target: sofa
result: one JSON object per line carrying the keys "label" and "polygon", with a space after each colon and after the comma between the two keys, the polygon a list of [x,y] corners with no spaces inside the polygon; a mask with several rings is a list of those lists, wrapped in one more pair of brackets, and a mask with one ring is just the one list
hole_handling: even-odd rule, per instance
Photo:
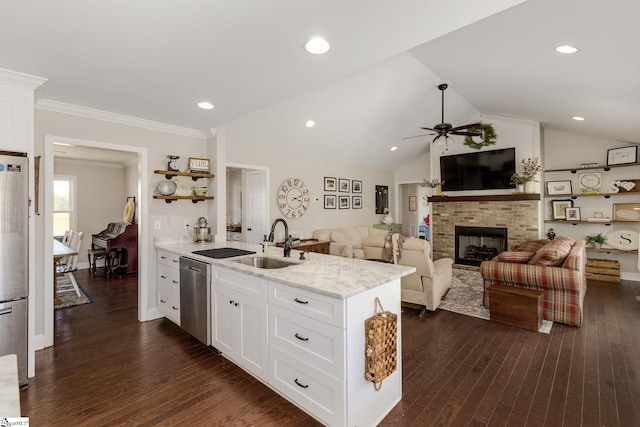
{"label": "sofa", "polygon": [[543,291],[543,319],[580,327],[583,317],[583,306],[587,283],[585,272],[587,258],[585,240],[576,240],[562,236],[551,241],[543,240],[528,241],[500,254],[493,259],[481,263],[480,270],[484,283],[483,305],[489,308],[489,294],[487,290],[490,286],[497,285],[512,286]]}
{"label": "sofa", "polygon": [[427,240],[394,234],[392,238],[393,244],[393,262],[396,264],[416,267],[416,272],[401,278],[401,301],[406,302],[423,307],[420,316],[424,315],[425,310],[435,311],[441,303],[442,296],[446,294],[451,286],[453,258],[443,258],[432,262],[430,244]]}
{"label": "sofa", "polygon": [[389,233],[385,230],[377,229],[368,225],[363,226],[345,227],[329,229],[324,229],[314,230],[312,238],[330,242],[330,254],[333,255],[351,258],[370,259],[380,259],[387,260],[389,249]]}

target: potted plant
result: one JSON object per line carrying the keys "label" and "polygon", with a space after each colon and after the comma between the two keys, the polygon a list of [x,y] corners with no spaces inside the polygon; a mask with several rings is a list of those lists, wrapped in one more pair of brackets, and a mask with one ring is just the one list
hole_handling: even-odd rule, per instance
{"label": "potted plant", "polygon": [[586,243],[590,244],[595,248],[599,248],[607,242],[607,238],[601,233],[596,234],[598,235],[587,235],[586,238]]}
{"label": "potted plant", "polygon": [[530,178],[526,176],[516,173],[514,173],[511,177],[511,183],[517,186],[517,193],[524,193],[524,185],[526,182],[530,181]]}
{"label": "potted plant", "polygon": [[442,195],[442,192],[441,187],[444,183],[444,181],[440,181],[439,179],[435,179],[429,180],[423,179],[427,185],[429,187],[433,189],[437,189],[437,195]]}
{"label": "potted plant", "polygon": [[[539,158],[534,158],[522,159],[520,166],[520,172],[513,175],[517,175],[519,180],[524,184],[524,189],[525,193],[535,193],[535,184],[534,184],[536,175],[544,170],[539,162]],[[512,177],[512,183],[514,178]]]}

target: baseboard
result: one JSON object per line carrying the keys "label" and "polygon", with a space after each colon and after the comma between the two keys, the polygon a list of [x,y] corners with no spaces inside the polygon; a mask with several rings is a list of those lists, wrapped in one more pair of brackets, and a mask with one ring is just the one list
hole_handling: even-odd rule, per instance
{"label": "baseboard", "polygon": [[34,338],[34,350],[37,351],[46,348],[46,343],[45,336],[41,334],[42,335],[36,335]]}
{"label": "baseboard", "polygon": [[636,281],[640,282],[640,273],[623,272],[622,271],[620,276],[622,280],[625,280]]}

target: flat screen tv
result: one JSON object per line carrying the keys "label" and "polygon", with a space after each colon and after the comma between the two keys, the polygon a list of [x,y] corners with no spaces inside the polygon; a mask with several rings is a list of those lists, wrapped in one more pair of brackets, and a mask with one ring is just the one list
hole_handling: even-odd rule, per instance
{"label": "flat screen tv", "polygon": [[445,182],[442,187],[442,191],[488,190],[495,189],[507,189],[516,187],[510,181],[511,177],[515,172],[515,148],[483,151],[440,157],[441,180]]}

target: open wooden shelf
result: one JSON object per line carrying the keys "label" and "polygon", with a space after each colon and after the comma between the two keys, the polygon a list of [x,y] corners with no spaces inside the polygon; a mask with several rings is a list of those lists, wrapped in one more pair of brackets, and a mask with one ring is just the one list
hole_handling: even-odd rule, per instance
{"label": "open wooden shelf", "polygon": [[212,196],[185,196],[167,195],[169,196],[161,195],[154,195],[153,198],[156,199],[163,199],[166,203],[170,203],[177,200],[190,200],[194,203],[207,200],[212,200],[215,198]]}
{"label": "open wooden shelf", "polygon": [[612,248],[598,248],[586,247],[586,250],[590,252],[612,253],[624,253],[637,254],[639,250],[624,250]]}
{"label": "open wooden shelf", "polygon": [[201,178],[214,178],[216,175],[209,173],[185,172],[178,171],[158,170],[154,170],[154,174],[161,174],[165,175],[166,179],[170,179],[176,176],[186,176],[190,177],[195,181]]}
{"label": "open wooden shelf", "polygon": [[621,224],[639,224],[640,221],[614,221],[616,220],[605,222],[599,222],[583,221],[561,220],[545,220],[544,223],[553,223],[570,224],[574,225],[583,224],[604,225]]}
{"label": "open wooden shelf", "polygon": [[603,165],[587,167],[566,168],[560,169],[545,169],[544,171],[545,173],[554,172],[566,172],[577,173],[577,171],[596,170],[602,170],[607,171],[614,168],[631,167],[640,165],[640,163],[629,163],[631,164],[609,165]]}

